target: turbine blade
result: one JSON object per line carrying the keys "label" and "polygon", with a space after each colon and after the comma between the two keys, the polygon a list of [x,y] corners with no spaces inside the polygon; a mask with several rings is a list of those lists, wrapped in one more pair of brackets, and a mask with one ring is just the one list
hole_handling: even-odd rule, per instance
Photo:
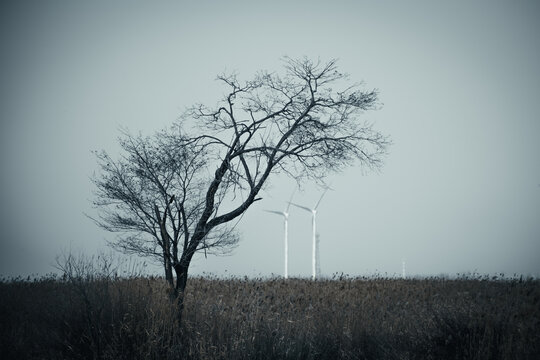
{"label": "turbine blade", "polygon": [[263,210],[266,212],[277,214],[283,216],[285,216],[283,212],[270,210]]}
{"label": "turbine blade", "polygon": [[305,210],[309,212],[312,212],[312,209],[309,208],[301,205],[296,204],[292,202],[289,202],[289,204],[297,207],[301,209]]}
{"label": "turbine blade", "polygon": [[293,192],[288,203],[288,205],[286,210],[288,213],[292,200],[294,195],[297,189],[296,187],[295,187]]}
{"label": "turbine blade", "polygon": [[314,208],[316,210],[321,202],[324,196],[329,189],[329,187],[326,187],[325,191],[322,194]]}

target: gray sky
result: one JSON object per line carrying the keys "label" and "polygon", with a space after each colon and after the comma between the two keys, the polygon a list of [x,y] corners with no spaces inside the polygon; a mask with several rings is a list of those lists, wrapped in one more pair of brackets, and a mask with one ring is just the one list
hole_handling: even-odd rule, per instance
{"label": "gray sky", "polygon": [[[64,250],[95,252],[112,236],[97,228],[83,213],[91,210],[91,174],[97,169],[91,150],[106,149],[114,155],[120,125],[148,134],[172,123],[186,108],[196,102],[215,103],[224,91],[214,80],[219,72],[236,70],[246,80],[258,69],[279,70],[281,56],[339,59],[339,69],[379,90],[383,108],[364,116],[390,137],[394,142],[381,173],[365,173],[357,166],[329,178],[334,191],[328,192],[318,211],[318,227],[321,238],[321,265],[323,274],[342,272],[354,275],[401,273],[401,258],[406,260],[408,274],[430,275],[472,272],[540,275],[540,33],[540,5],[535,1],[372,1],[276,1],[272,2],[240,1],[115,2],[107,1],[3,1],[0,6],[1,76],[0,134],[1,138],[1,210],[0,274],[8,276],[52,272],[55,255]],[[197,258],[191,272],[257,276],[283,273],[282,220],[262,209],[282,210],[295,184],[286,178],[276,178],[261,201],[252,206],[239,225],[243,240],[232,256]],[[290,274],[301,276],[311,275],[310,214],[292,210],[290,220]],[[319,197],[319,190],[310,183],[294,200],[312,206]]]}

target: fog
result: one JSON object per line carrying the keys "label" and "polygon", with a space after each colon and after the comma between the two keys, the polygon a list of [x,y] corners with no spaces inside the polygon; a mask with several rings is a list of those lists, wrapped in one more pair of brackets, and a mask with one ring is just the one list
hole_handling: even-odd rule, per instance
{"label": "fog", "polygon": [[[1,149],[0,194],[1,198],[0,275],[9,276],[51,273],[56,255],[64,251],[81,251],[90,254],[107,249],[106,242],[115,236],[100,229],[83,213],[93,213],[91,176],[98,168],[91,150],[106,149],[113,157],[119,153],[116,139],[122,126],[147,135],[173,123],[187,107],[197,102],[214,105],[226,90],[215,81],[216,74],[234,70],[247,81],[257,70],[281,71],[281,56],[338,59],[338,67],[369,89],[379,88],[382,109],[364,113],[363,117],[394,141],[380,172],[371,172],[356,165],[327,179],[332,188],[322,200],[317,217],[322,274],[379,275],[400,275],[404,259],[408,274],[424,276],[459,273],[540,275],[540,70],[540,5],[534,1],[501,2],[363,1],[300,1],[294,2],[212,1],[142,2],[5,1],[0,5],[1,73],[0,141]],[[265,276],[283,274],[283,219],[263,210],[283,210],[296,182],[283,176],[271,178],[267,189],[236,226],[243,238],[230,257],[197,256],[191,270],[193,274]],[[309,213],[291,208],[289,227],[289,271],[292,276],[311,276],[311,221]],[[295,202],[313,207],[323,190],[307,182],[295,195]]]}

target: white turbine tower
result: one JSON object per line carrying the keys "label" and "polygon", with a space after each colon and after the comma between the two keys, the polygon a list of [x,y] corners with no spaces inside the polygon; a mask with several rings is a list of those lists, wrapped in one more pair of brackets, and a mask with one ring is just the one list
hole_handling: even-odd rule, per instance
{"label": "white turbine tower", "polygon": [[320,252],[319,246],[320,242],[320,234],[317,234],[316,237],[316,274],[319,275],[321,274],[321,269]]}
{"label": "white turbine tower", "polygon": [[310,208],[300,205],[291,202],[291,204],[299,208],[307,211],[312,214],[312,279],[315,280],[317,276],[317,270],[318,248],[316,230],[316,219],[317,209],[323,197],[329,188],[327,187],[319,199],[314,208]]}
{"label": "white turbine tower", "polygon": [[294,191],[286,208],[284,211],[266,210],[264,211],[271,213],[272,213],[283,216],[284,218],[284,278],[288,280],[288,224],[289,210],[293,196],[294,196]]}

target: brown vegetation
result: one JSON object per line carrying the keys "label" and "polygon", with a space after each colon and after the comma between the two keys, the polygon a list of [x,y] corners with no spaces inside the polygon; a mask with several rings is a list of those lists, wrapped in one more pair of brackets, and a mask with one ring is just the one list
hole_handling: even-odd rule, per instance
{"label": "brown vegetation", "polygon": [[437,278],[404,280],[388,278],[336,278],[329,280],[310,281],[302,279],[241,279],[193,278],[187,289],[185,321],[179,329],[176,320],[175,311],[166,294],[166,281],[159,278],[136,277],[124,279],[110,275],[73,278],[48,277],[38,280],[3,280],[0,284],[0,357],[4,359],[58,358],[132,359],[450,359],[540,359],[540,280],[469,278],[451,279]]}

